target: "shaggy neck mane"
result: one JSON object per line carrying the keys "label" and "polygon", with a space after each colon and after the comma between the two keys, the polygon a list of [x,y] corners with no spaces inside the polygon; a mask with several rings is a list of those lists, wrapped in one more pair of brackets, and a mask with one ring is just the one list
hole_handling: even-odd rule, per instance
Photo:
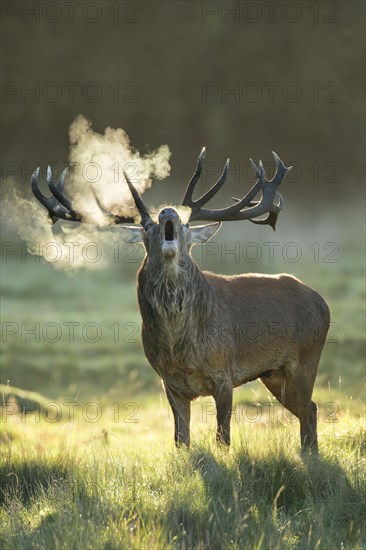
{"label": "shaggy neck mane", "polygon": [[211,290],[207,280],[194,261],[189,254],[184,254],[176,264],[172,265],[160,259],[154,260],[147,256],[142,265],[139,274],[139,285],[141,290],[155,312],[161,316],[172,318],[184,312],[194,311],[196,318],[209,315],[213,299]]}

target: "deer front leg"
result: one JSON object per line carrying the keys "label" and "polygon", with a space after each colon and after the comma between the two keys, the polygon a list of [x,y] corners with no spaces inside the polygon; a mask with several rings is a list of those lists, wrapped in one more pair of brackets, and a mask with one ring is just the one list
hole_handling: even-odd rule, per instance
{"label": "deer front leg", "polygon": [[167,397],[174,415],[175,431],[174,435],[176,447],[184,445],[189,448],[190,442],[190,407],[191,403],[190,400],[180,396],[165,385]]}
{"label": "deer front leg", "polygon": [[222,443],[228,446],[230,445],[230,425],[232,410],[233,389],[231,385],[225,382],[218,387],[213,397],[215,398],[217,413],[217,427],[216,440],[218,443]]}

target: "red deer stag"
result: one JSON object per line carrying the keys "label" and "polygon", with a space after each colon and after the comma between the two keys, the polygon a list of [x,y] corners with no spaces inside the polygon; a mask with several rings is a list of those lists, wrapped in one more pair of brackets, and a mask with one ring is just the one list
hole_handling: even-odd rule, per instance
{"label": "red deer stag", "polygon": [[[275,227],[277,217],[283,206],[283,200],[277,190],[288,169],[274,152],[277,170],[272,180],[267,181],[262,161],[257,166],[251,161],[257,177],[256,183],[242,199],[235,199],[235,204],[219,210],[206,209],[205,205],[224,184],[228,169],[228,161],[219,180],[200,198],[193,200],[192,195],[201,173],[205,152],[204,148],[199,157],[196,169],[188,185],[182,204],[191,209],[188,223],[182,223],[177,211],[169,206],[161,209],[155,221],[126,174],[125,178],[140,216],[140,226],[121,226],[122,239],[129,243],[143,242],[146,250],[145,258],[138,272],[138,299],[142,320],[142,340],[145,353],[151,365],[163,380],[168,400],[174,415],[176,445],[190,445],[190,403],[199,396],[213,396],[217,410],[217,441],[230,445],[230,422],[232,411],[233,388],[259,378],[275,397],[299,419],[302,451],[317,453],[317,406],[311,399],[318,364],[329,326],[329,308],[322,297],[295,277],[286,274],[272,275],[250,274],[224,276],[200,270],[190,254],[192,244],[205,242],[216,233],[223,221],[246,220]],[[65,172],[55,184],[49,168],[47,180],[53,196],[45,197],[38,187],[39,168],[30,179],[34,194],[47,209],[54,223],[58,218],[83,222],[82,216],[73,210],[71,203],[63,194]],[[122,217],[108,213],[111,224],[135,222],[134,217]],[[193,228],[189,223],[198,220],[215,222]],[[266,219],[256,219],[267,213]],[[254,200],[260,192],[260,200]]]}

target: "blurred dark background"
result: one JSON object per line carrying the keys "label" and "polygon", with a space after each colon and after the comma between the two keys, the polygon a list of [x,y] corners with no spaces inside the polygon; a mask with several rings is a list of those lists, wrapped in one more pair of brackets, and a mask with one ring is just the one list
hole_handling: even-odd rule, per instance
{"label": "blurred dark background", "polygon": [[364,148],[363,125],[364,118],[363,71],[364,3],[358,1],[332,2],[210,2],[187,1],[105,2],[4,2],[2,6],[2,37],[3,177],[14,172],[26,183],[34,166],[68,161],[68,127],[79,112],[90,118],[96,131],[103,132],[107,126],[122,127],[129,135],[133,146],[144,152],[167,142],[173,154],[171,180],[180,192],[165,183],[156,183],[153,191],[176,202],[192,171],[201,146],[206,144],[211,172],[217,171],[229,155],[236,173],[228,183],[229,189],[244,178],[249,157],[272,163],[272,149],[296,168],[285,191],[288,198],[312,204],[337,200],[348,203],[355,197],[358,204],[363,188],[362,160]]}

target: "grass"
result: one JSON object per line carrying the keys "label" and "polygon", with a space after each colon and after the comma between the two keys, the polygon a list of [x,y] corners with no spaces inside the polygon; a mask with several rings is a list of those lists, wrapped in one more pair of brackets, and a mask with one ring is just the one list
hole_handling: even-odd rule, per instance
{"label": "grass", "polygon": [[304,460],[299,457],[298,425],[278,422],[233,424],[233,444],[230,452],[216,447],[213,433],[195,417],[192,450],[175,450],[172,445],[172,421],[166,422],[166,410],[151,403],[139,409],[139,423],[111,423],[107,409],[97,423],[86,422],[79,413],[72,423],[62,420],[55,424],[42,419],[37,423],[32,414],[23,419],[18,415],[8,416],[3,435],[0,464],[1,480],[1,519],[0,544],[3,549],[44,548],[136,548],[272,548],[345,548],[360,549],[365,547],[364,517],[366,462],[362,454],[366,444],[360,420],[344,414],[336,431],[320,424],[321,458]]}

